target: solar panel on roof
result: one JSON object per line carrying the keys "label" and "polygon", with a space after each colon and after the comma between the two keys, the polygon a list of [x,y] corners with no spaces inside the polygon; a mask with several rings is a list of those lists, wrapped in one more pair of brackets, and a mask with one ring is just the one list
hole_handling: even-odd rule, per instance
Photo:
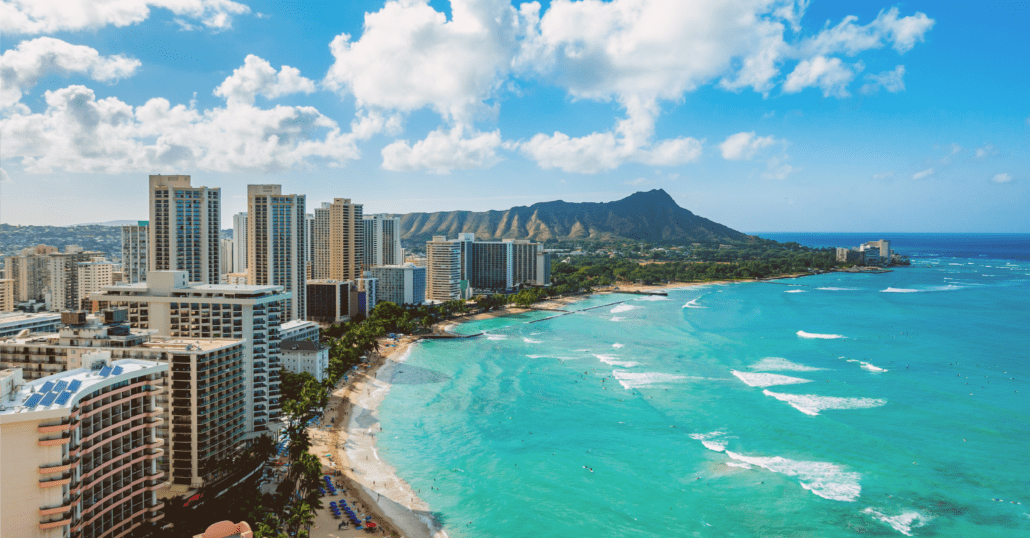
{"label": "solar panel on roof", "polygon": [[46,407],[52,405],[58,394],[54,392],[48,392],[43,398],[40,403],[41,406]]}
{"label": "solar panel on roof", "polygon": [[32,395],[28,398],[24,404],[25,407],[31,408],[36,406],[42,398],[43,394],[37,393]]}
{"label": "solar panel on roof", "polygon": [[73,393],[70,391],[63,391],[56,399],[56,404],[63,406],[67,404],[69,400]]}
{"label": "solar panel on roof", "polygon": [[116,366],[113,370],[112,375],[116,375],[114,376],[121,375],[123,372],[123,368],[120,366]]}
{"label": "solar panel on roof", "polygon": [[76,392],[80,388],[81,384],[81,380],[76,380],[72,381],[68,388],[69,391]]}
{"label": "solar panel on roof", "polygon": [[48,381],[40,388],[39,393],[44,394],[48,392],[54,387],[55,383],[51,381]]}
{"label": "solar panel on roof", "polygon": [[108,377],[111,373],[112,369],[109,367],[104,366],[101,370],[99,375],[102,377]]}
{"label": "solar panel on roof", "polygon": [[68,382],[64,381],[59,381],[56,385],[52,390],[54,392],[59,393],[64,391],[68,385]]}

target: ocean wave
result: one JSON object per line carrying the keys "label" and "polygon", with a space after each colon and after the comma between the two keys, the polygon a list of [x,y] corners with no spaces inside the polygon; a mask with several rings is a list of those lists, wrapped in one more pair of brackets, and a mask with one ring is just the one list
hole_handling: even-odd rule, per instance
{"label": "ocean wave", "polygon": [[542,341],[530,339],[531,338],[523,338],[523,340],[525,343],[534,344],[538,344],[542,343]]}
{"label": "ocean wave", "polygon": [[883,293],[911,293],[932,292],[951,291],[963,289],[964,286],[949,284],[950,285],[938,286],[932,286],[920,288],[897,288],[889,287],[879,292]]}
{"label": "ocean wave", "polygon": [[619,313],[628,311],[640,308],[637,306],[625,304],[621,304],[614,307],[609,313]]}
{"label": "ocean wave", "polygon": [[804,293],[808,291],[804,290],[796,289],[794,290],[788,290],[784,292],[786,293]]}
{"label": "ocean wave", "polygon": [[897,531],[907,536],[912,536],[911,531],[913,527],[922,527],[932,518],[915,511],[904,512],[898,515],[893,516],[889,516],[873,508],[869,507],[862,512],[873,516],[878,520],[888,525]]}
{"label": "ocean wave", "polygon": [[860,288],[837,287],[819,287],[815,289],[821,290],[830,291],[858,291]]}
{"label": "ocean wave", "polygon": [[627,361],[619,360],[619,358],[610,355],[600,354],[594,354],[594,357],[598,358],[602,362],[606,364],[614,366],[627,367],[632,367],[637,366],[641,363],[633,361]]}
{"label": "ocean wave", "polygon": [[730,467],[734,467],[746,469],[750,469],[752,468],[750,464],[743,462],[738,462],[730,461],[732,462],[727,462],[726,465]]}
{"label": "ocean wave", "polygon": [[624,317],[616,316],[614,316],[609,320],[613,322],[618,322],[623,321],[627,318]]}
{"label": "ocean wave", "polygon": [[699,299],[700,298],[696,298],[686,303],[682,308],[707,308],[707,307],[696,304]]}
{"label": "ocean wave", "polygon": [[753,387],[766,387],[770,386],[794,384],[809,383],[811,380],[777,374],[761,373],[744,372],[733,370],[731,373],[746,384]]}
{"label": "ocean wave", "polygon": [[640,301],[665,301],[669,300],[667,296],[655,295],[647,295],[633,300]]}
{"label": "ocean wave", "polygon": [[489,340],[506,340],[507,336],[506,335],[496,334],[487,334],[488,341]]}
{"label": "ocean wave", "polygon": [[624,344],[619,343],[616,343],[612,344],[613,349],[614,348],[620,348],[624,347]]}
{"label": "ocean wave", "polygon": [[717,452],[723,452],[726,448],[724,439],[726,438],[726,432],[722,431],[714,431],[707,433],[698,433],[690,434],[689,437],[696,440],[700,440],[704,446],[710,450]]}
{"label": "ocean wave", "polygon": [[814,494],[830,500],[853,502],[861,495],[860,474],[855,472],[846,471],[841,467],[833,463],[812,461],[796,461],[777,456],[773,457],[761,457],[747,456],[726,450],[725,454],[734,460],[763,468],[786,476],[798,478],[800,485]]}
{"label": "ocean wave", "polygon": [[847,359],[847,362],[854,362],[859,363],[862,368],[872,372],[877,373],[887,372],[888,370],[876,366],[870,363],[862,361],[855,359]]}
{"label": "ocean wave", "polygon": [[810,333],[803,331],[799,330],[796,334],[801,338],[810,339],[839,339],[846,338],[842,335],[834,334],[828,334]]}
{"label": "ocean wave", "polygon": [[653,388],[659,384],[668,383],[676,383],[690,378],[691,377],[663,373],[647,372],[631,372],[623,370],[614,370],[613,375],[624,388],[628,390],[643,388]]}
{"label": "ocean wave", "polygon": [[862,409],[880,407],[887,403],[886,399],[832,397],[809,394],[805,395],[778,393],[767,390],[763,390],[764,394],[785,402],[803,413],[814,416],[825,410]]}
{"label": "ocean wave", "polygon": [[751,370],[760,371],[818,371],[824,369],[807,366],[792,362],[784,358],[778,357],[766,357],[751,366]]}

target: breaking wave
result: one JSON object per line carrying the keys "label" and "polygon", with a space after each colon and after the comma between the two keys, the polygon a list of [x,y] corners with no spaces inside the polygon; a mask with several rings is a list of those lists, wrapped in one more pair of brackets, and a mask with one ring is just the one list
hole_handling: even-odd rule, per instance
{"label": "breaking wave", "polygon": [[615,313],[619,313],[628,311],[633,310],[639,308],[638,306],[623,304],[621,304],[614,307],[610,312],[614,314]]}
{"label": "breaking wave", "polygon": [[915,511],[904,512],[898,515],[893,516],[889,516],[870,507],[863,510],[863,513],[871,515],[880,521],[888,525],[897,531],[907,536],[912,536],[911,531],[913,527],[923,527],[931,518]]}
{"label": "breaking wave", "polygon": [[754,457],[726,451],[727,455],[734,460],[763,468],[786,476],[798,478],[800,485],[814,494],[830,500],[853,502],[861,495],[860,474],[855,472],[846,471],[839,466],[828,462],[804,461],[797,461],[779,457]]}
{"label": "breaking wave", "polygon": [[542,341],[530,339],[531,338],[523,338],[523,340],[525,343],[534,344],[538,344],[542,343]]}
{"label": "breaking wave", "polygon": [[833,397],[816,395],[801,395],[780,393],[764,390],[764,394],[785,402],[803,413],[814,416],[825,410],[862,409],[880,407],[887,403],[886,399]]}
{"label": "breaking wave", "polygon": [[784,292],[786,293],[804,293],[808,291],[806,290],[794,289],[796,290],[788,290]]}
{"label": "breaking wave", "polygon": [[683,308],[708,308],[697,304],[699,298],[695,298],[684,305]]}
{"label": "breaking wave", "polygon": [[610,355],[600,354],[594,354],[594,357],[598,358],[602,362],[606,364],[614,366],[627,367],[631,367],[638,366],[640,363],[639,362],[618,360],[618,358]]}
{"label": "breaking wave", "polygon": [[746,384],[753,387],[764,387],[780,385],[798,384],[811,382],[811,380],[800,378],[776,374],[744,372],[733,370],[731,373]]}
{"label": "breaking wave", "polygon": [[725,440],[726,432],[720,431],[715,431],[708,433],[696,433],[688,435],[693,439],[700,440],[705,447],[716,452],[723,452],[726,448],[723,439]]}
{"label": "breaking wave", "polygon": [[641,372],[631,372],[623,370],[614,370],[613,375],[624,388],[628,390],[643,388],[652,388],[660,384],[667,383],[674,383],[691,378],[684,376],[663,373]]}
{"label": "breaking wave", "polygon": [[751,369],[757,371],[818,371],[824,369],[807,366],[792,362],[784,358],[778,357],[766,357],[751,366]]}
{"label": "breaking wave", "polygon": [[810,333],[803,331],[799,330],[796,334],[801,338],[810,339],[839,339],[846,338],[842,335],[834,334],[828,334]]}

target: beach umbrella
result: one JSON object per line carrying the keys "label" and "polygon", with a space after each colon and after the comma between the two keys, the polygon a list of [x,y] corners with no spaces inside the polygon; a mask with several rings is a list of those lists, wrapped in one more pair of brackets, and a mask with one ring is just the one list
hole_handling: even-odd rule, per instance
{"label": "beach umbrella", "polygon": [[367,522],[366,525],[367,528],[376,528],[377,524],[373,522]]}

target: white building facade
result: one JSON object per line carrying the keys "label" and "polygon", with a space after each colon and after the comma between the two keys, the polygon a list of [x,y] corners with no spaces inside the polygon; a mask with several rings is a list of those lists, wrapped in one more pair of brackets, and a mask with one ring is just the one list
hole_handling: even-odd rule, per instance
{"label": "white building facade", "polygon": [[149,180],[150,207],[148,270],[166,271],[179,270],[188,272],[190,281],[205,284],[217,284],[220,280],[220,188],[192,187],[189,175],[150,175]]}

